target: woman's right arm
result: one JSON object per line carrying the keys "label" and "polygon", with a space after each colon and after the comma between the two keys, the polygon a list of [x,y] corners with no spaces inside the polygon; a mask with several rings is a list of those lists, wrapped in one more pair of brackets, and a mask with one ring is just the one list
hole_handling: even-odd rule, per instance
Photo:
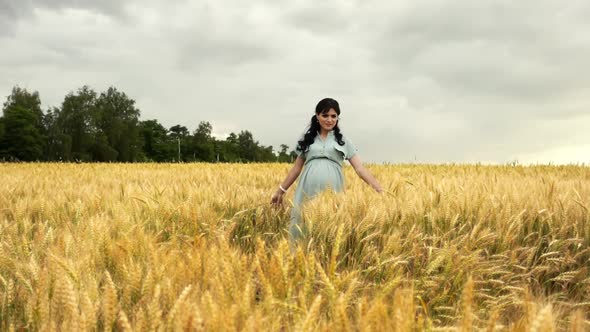
{"label": "woman's right arm", "polygon": [[286,190],[293,184],[301,172],[305,161],[301,156],[298,156],[295,161],[293,166],[287,175],[285,179],[280,185],[280,186],[277,190],[273,195],[271,199],[271,204],[279,205],[282,204],[282,200],[284,193],[281,189],[281,187]]}

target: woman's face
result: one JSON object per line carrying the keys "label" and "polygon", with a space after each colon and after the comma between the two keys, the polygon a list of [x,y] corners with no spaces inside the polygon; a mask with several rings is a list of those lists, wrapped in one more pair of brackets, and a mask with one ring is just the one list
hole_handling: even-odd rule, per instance
{"label": "woman's face", "polygon": [[335,110],[331,108],[329,111],[318,114],[316,116],[322,129],[326,131],[330,131],[333,130],[336,125],[338,121],[338,116]]}

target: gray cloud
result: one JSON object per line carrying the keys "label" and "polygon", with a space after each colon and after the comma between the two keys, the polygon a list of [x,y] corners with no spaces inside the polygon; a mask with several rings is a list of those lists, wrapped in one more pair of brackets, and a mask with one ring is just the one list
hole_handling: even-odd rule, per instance
{"label": "gray cloud", "polygon": [[125,1],[107,0],[96,1],[90,0],[33,0],[33,5],[37,7],[43,7],[54,10],[73,9],[82,9],[90,11],[97,12],[110,16],[122,16],[125,12]]}
{"label": "gray cloud", "polygon": [[590,27],[590,23],[578,19],[579,13],[590,9],[589,5],[572,3],[564,4],[552,1],[543,1],[534,7],[525,2],[502,2],[436,1],[425,7],[417,4],[398,12],[393,12],[391,20],[374,44],[374,55],[378,62],[391,65],[388,74],[405,77],[420,76],[429,77],[450,92],[461,95],[486,96],[529,100],[533,98],[549,99],[562,96],[565,91],[578,88],[583,81],[579,68],[590,55],[590,36],[579,34]]}
{"label": "gray cloud", "polygon": [[25,1],[3,0],[0,3],[0,15],[6,19],[15,19],[20,17],[30,10],[31,6],[30,7],[30,2]]}
{"label": "gray cloud", "polygon": [[351,2],[345,3],[333,1],[323,1],[311,6],[305,3],[302,5],[292,7],[285,11],[284,16],[287,22],[297,29],[303,30],[313,34],[342,35],[343,32],[348,32],[354,25],[354,10],[356,7],[356,2]]}
{"label": "gray cloud", "polygon": [[209,34],[199,34],[180,39],[177,45],[179,45],[177,62],[180,69],[185,69],[190,70],[197,69],[201,69],[205,66],[215,65],[222,66],[236,66],[251,62],[259,62],[271,60],[274,54],[273,49],[260,40],[249,38],[247,31],[241,31],[242,38],[222,36],[217,36]]}
{"label": "gray cloud", "polygon": [[0,0],[0,11],[1,15],[8,19],[15,20],[33,15],[36,8],[41,8],[53,10],[76,9],[80,9],[94,12],[98,12],[110,16],[119,16],[125,13],[125,7],[124,2],[113,0],[103,0],[99,1],[85,0]]}
{"label": "gray cloud", "polygon": [[31,13],[32,7],[29,2],[25,1],[9,0],[0,0],[0,37],[7,35],[13,35],[15,27],[15,23],[19,19]]}
{"label": "gray cloud", "polygon": [[[328,95],[341,101],[344,132],[356,143],[364,160],[441,162],[464,161],[505,162],[529,156],[550,158],[560,151],[581,151],[590,139],[587,133],[590,81],[584,71],[590,65],[589,4],[583,1],[498,1],[436,0],[425,2],[395,1],[346,2],[328,1],[317,4],[307,0],[297,2],[260,0],[245,3],[237,0],[203,1],[50,1],[0,1],[0,38],[5,52],[0,53],[0,88],[6,95],[17,84],[39,91],[45,105],[59,105],[65,94],[87,83],[99,91],[113,84],[135,99],[144,119],[157,118],[167,127],[180,123],[194,129],[200,120],[210,121],[218,134],[249,129],[262,144],[277,146],[285,142],[292,147],[312,115],[316,101]],[[584,156],[571,155],[571,160],[583,160]]]}

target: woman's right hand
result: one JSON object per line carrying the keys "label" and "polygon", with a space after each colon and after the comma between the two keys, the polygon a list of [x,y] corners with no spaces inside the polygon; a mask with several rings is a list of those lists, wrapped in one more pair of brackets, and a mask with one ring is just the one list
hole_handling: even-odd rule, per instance
{"label": "woman's right hand", "polygon": [[280,190],[276,190],[278,191],[274,193],[271,199],[271,204],[277,206],[282,205],[283,194],[285,194]]}

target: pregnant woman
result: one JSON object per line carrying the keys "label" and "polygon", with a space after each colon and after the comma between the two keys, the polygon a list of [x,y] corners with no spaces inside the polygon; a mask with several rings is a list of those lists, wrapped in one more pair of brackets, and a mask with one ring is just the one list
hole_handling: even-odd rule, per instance
{"label": "pregnant woman", "polygon": [[345,159],[349,161],[358,176],[373,188],[377,192],[381,193],[382,189],[379,183],[363,165],[352,143],[342,134],[338,125],[339,116],[341,112],[337,101],[330,98],[325,98],[318,103],[310,124],[302,140],[298,141],[296,151],[298,156],[286,177],[272,197],[271,203],[277,205],[282,204],[283,196],[294,182],[303,170],[300,180],[294,195],[294,204],[291,214],[289,229],[291,245],[295,243],[302,237],[304,228],[301,222],[301,206],[307,200],[312,198],[324,190],[330,188],[336,192],[344,192],[344,178],[342,170],[342,164]]}

